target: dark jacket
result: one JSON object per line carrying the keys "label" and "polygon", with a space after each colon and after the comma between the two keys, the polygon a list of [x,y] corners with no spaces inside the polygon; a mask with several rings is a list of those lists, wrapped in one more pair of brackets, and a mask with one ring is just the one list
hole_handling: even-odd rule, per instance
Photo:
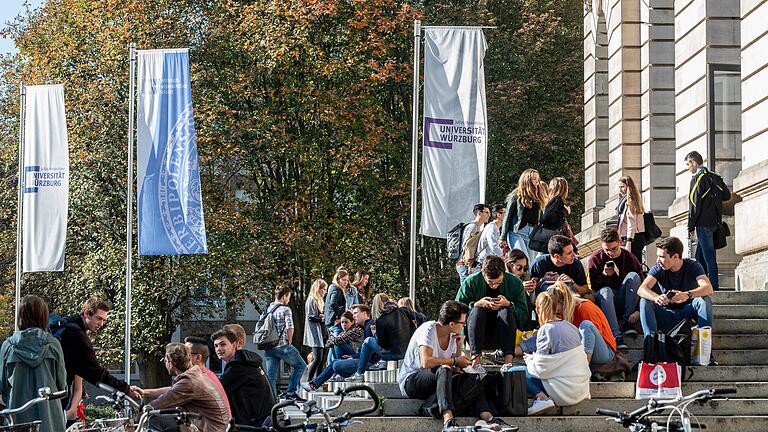
{"label": "dark jacket", "polygon": [[559,230],[563,229],[568,213],[565,208],[565,204],[560,196],[557,196],[549,200],[541,217],[540,222],[543,227],[553,230]]}
{"label": "dark jacket", "polygon": [[233,418],[237,424],[255,425],[259,427],[270,414],[271,409],[275,402],[271,387],[262,367],[263,361],[260,355],[254,352],[246,350],[238,350],[230,361],[226,363],[224,370],[219,378],[229,400]]}
{"label": "dark jacket", "polygon": [[[521,224],[525,207],[517,198],[517,197],[513,192],[510,196],[507,202],[506,211],[502,223],[500,237],[503,241],[507,241],[507,236],[509,232],[516,232],[521,228],[520,223]],[[539,219],[542,214],[538,204],[534,204],[538,211]]]}
{"label": "dark jacket", "polygon": [[693,231],[696,226],[709,227],[716,227],[722,220],[722,214],[723,202],[729,200],[731,195],[721,176],[711,172],[704,167],[700,172],[692,177],[690,184],[688,222],[688,230]]}
{"label": "dark jacket", "polygon": [[[50,333],[42,329],[33,327],[18,331],[5,340],[0,351],[0,392],[6,405],[12,408],[17,408],[38,395],[37,390],[42,387],[48,387],[54,392],[66,389],[66,375],[62,350],[58,340]],[[25,411],[13,416],[16,423],[20,423],[41,420],[40,432],[57,432],[65,430],[65,426],[61,403],[55,400],[38,404]]]}
{"label": "dark jacket", "polygon": [[376,320],[376,335],[377,341],[380,347],[388,352],[398,354],[402,354],[406,352],[411,338],[416,329],[411,313],[405,307],[399,307],[394,303],[387,303],[381,315]]}
{"label": "dark jacket", "polygon": [[346,300],[344,291],[335,284],[331,284],[326,295],[324,307],[324,322],[326,326],[330,326],[334,325],[334,321],[339,320],[346,309]]}
{"label": "dark jacket", "polygon": [[63,351],[66,369],[66,378],[68,386],[71,386],[76,374],[90,383],[95,385],[101,382],[125,393],[129,393],[129,387],[127,383],[114,377],[104,368],[100,365],[91,342],[85,331],[85,325],[81,314],[66,318],[67,325],[60,337],[61,346]]}

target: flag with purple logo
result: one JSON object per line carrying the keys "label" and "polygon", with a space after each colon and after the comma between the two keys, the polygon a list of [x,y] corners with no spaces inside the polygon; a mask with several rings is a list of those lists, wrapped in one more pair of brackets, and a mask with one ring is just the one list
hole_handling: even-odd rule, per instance
{"label": "flag with purple logo", "polygon": [[68,210],[69,163],[68,158],[68,136],[66,123],[64,99],[64,89],[62,85],[26,86],[26,95],[23,166],[23,205],[22,220],[23,272],[64,271]]}
{"label": "flag with purple logo", "polygon": [[483,61],[487,45],[482,29],[463,27],[427,27],[425,31],[423,152],[422,177],[422,213],[420,233],[427,236],[445,238],[449,230],[458,223],[474,219],[472,211],[474,205],[484,201],[486,178],[487,124],[484,70]]}
{"label": "flag with purple logo", "polygon": [[204,222],[199,169],[192,100],[188,49],[169,49],[165,50],[137,50],[137,79],[138,101],[137,126],[137,168],[139,255],[207,254],[207,243]]}

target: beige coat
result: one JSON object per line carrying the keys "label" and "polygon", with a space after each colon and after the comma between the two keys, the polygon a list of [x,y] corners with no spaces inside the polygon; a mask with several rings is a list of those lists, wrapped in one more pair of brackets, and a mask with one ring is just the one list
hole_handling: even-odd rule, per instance
{"label": "beige coat", "polygon": [[623,213],[620,215],[617,228],[620,236],[629,239],[634,238],[635,234],[645,232],[644,218],[643,214],[635,214],[631,213],[628,204]]}

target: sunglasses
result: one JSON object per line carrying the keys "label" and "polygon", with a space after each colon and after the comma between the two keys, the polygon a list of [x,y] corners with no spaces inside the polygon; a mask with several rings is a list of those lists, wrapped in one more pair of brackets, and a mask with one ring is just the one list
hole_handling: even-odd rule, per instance
{"label": "sunglasses", "polygon": [[512,264],[512,267],[516,270],[526,272],[529,270],[529,266],[528,265]]}

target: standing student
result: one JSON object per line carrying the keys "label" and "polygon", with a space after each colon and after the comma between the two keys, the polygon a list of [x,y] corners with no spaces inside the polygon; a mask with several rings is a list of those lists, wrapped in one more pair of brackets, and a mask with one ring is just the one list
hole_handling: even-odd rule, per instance
{"label": "standing student", "polygon": [[569,191],[568,183],[566,179],[561,177],[554,177],[549,184],[549,198],[542,215],[540,222],[543,227],[553,230],[563,229],[568,215],[570,212],[570,206],[566,204]]}
{"label": "standing student", "polygon": [[618,222],[617,226],[617,230],[621,238],[626,242],[624,247],[629,251],[637,258],[638,262],[643,262],[642,253],[645,247],[645,243],[646,237],[645,233],[644,216],[645,211],[640,193],[631,176],[623,176],[619,181],[620,200],[617,209]]}
{"label": "standing student", "polygon": [[304,401],[297,393],[301,377],[307,366],[299,352],[292,344],[294,333],[294,326],[292,312],[288,305],[292,295],[292,290],[286,286],[278,286],[275,290],[275,301],[269,305],[269,310],[273,311],[272,315],[279,335],[279,341],[277,347],[264,350],[267,376],[272,386],[273,394],[277,394],[277,376],[280,362],[285,361],[292,369],[285,398],[291,400]]}
{"label": "standing student", "polygon": [[695,257],[697,262],[702,266],[711,283],[713,290],[719,290],[719,275],[714,238],[716,230],[722,221],[723,207],[723,202],[730,199],[730,193],[721,176],[709,171],[703,164],[702,156],[695,150],[686,155],[685,160],[687,168],[692,175],[690,184],[688,222],[687,226],[689,237],[697,239],[696,253]]}
{"label": "standing student", "polygon": [[491,213],[489,207],[484,204],[476,204],[473,209],[475,219],[471,222],[465,225],[462,233],[461,256],[455,267],[460,279],[461,284],[467,276],[472,273],[478,251],[478,244],[485,225],[488,221]]}
{"label": "standing student", "polygon": [[367,304],[371,297],[370,274],[366,271],[362,269],[358,269],[355,274],[354,280],[352,281],[352,285],[357,291],[358,299],[359,301],[352,304]]}
{"label": "standing student", "polygon": [[322,369],[324,364],[325,358],[323,330],[323,321],[324,299],[327,288],[327,283],[321,279],[315,280],[310,289],[309,295],[305,303],[305,323],[303,344],[307,347],[311,349],[313,358],[312,362],[308,367],[308,377],[311,381]]}
{"label": "standing student", "polygon": [[505,212],[505,207],[501,204],[496,204],[492,206],[492,222],[487,224],[483,230],[478,245],[478,251],[474,269],[477,270],[482,266],[484,259],[488,256],[501,256],[503,253],[500,241],[500,229]]}
{"label": "standing student", "polygon": [[529,249],[530,233],[538,223],[547,200],[546,186],[540,180],[539,172],[534,169],[527,169],[521,174],[516,188],[508,195],[505,216],[501,228],[501,240],[511,248],[523,250],[531,261],[537,257],[539,253]]}
{"label": "standing student", "polygon": [[343,313],[348,310],[347,305],[346,293],[350,288],[349,274],[344,268],[338,268],[334,276],[332,282],[328,289],[325,300],[323,313],[324,323],[328,328],[330,333],[337,333],[341,331],[340,320]]}
{"label": "standing student", "polygon": [[[37,396],[37,390],[42,387],[48,387],[54,392],[67,389],[64,356],[59,342],[48,330],[48,307],[41,298],[33,295],[27,295],[20,301],[18,313],[19,327],[0,347],[0,389],[5,405],[10,408],[17,408]],[[65,430],[65,415],[60,401],[54,400],[36,405],[24,412],[13,416],[17,424],[41,420],[41,430],[47,432],[57,432]]]}

